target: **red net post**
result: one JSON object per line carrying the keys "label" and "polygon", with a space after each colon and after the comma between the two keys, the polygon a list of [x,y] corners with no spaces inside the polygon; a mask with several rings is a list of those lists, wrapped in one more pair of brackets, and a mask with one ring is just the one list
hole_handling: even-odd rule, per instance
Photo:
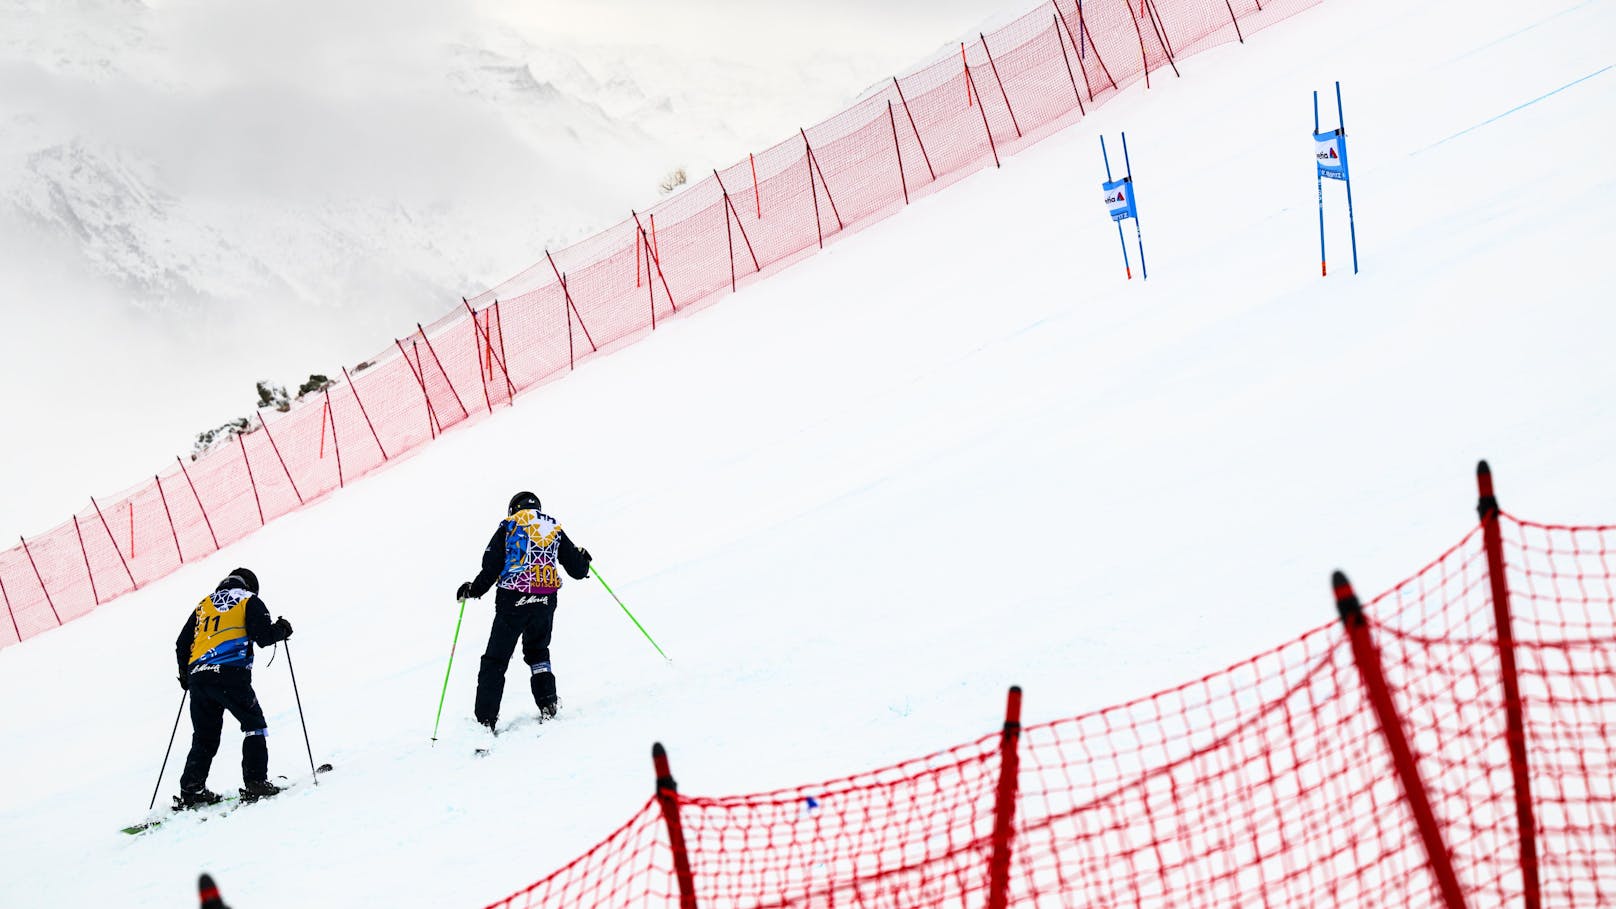
{"label": "red net post", "polygon": [[484,338],[476,312],[472,310],[464,295],[462,301],[465,308],[472,321],[473,329],[471,336],[474,347],[473,361],[478,378],[480,388],[485,398],[485,409],[488,414],[492,413],[491,397],[488,392],[487,385],[489,378],[483,364],[486,360]]}
{"label": "red net post", "polygon": [[399,351],[401,357],[409,368],[423,395],[429,423],[430,438],[435,438],[440,429],[440,424],[436,416],[434,408],[423,378],[415,363],[411,361],[407,353],[402,347],[401,341],[395,338],[395,344]]}
{"label": "red net post", "polygon": [[326,431],[326,424],[329,417],[329,404],[328,400],[324,400],[322,404],[320,430],[319,451],[318,456],[323,460],[324,454]]}
{"label": "red net post", "polygon": [[[264,526],[266,523],[259,493],[246,450],[244,438],[240,433],[236,435],[248,477],[250,486],[252,490],[260,519],[260,526]],[[333,418],[333,428],[335,422]]]}
{"label": "red net post", "polygon": [[[979,110],[996,168],[1002,167],[996,150],[996,146],[986,114],[984,106],[977,106]],[[968,84],[974,87],[974,78],[968,64],[965,71]]]}
{"label": "red net post", "polygon": [[992,55],[985,38],[985,34],[979,32],[979,39],[990,64],[990,68],[994,75],[1007,109],[1018,138],[1021,138],[1022,134],[1012,106],[1009,100]]}
{"label": "red net post", "polygon": [[[725,186],[716,168],[713,173],[723,195],[729,216],[733,216],[734,224],[740,231],[754,265],[754,273],[760,272],[761,268],[758,258],[743,223]],[[733,257],[731,269],[733,277]]]}
{"label": "red net post", "polygon": [[995,803],[992,850],[989,868],[989,909],[1005,909],[1008,903],[1012,842],[1018,785],[1021,703],[1023,690],[1018,686],[1012,686],[1009,690],[1000,748],[1000,773]]}
{"label": "red net post", "polygon": [[[477,314],[470,306],[466,298],[462,297],[463,304],[471,318],[474,332],[474,338],[478,344],[478,357],[482,358],[485,350],[489,364],[488,379],[492,379],[492,368],[496,360],[493,350],[493,341],[485,325],[486,319],[480,321]],[[504,364],[503,357],[498,357],[497,363],[505,379],[508,396],[514,398],[515,389]],[[483,390],[488,411],[492,412],[491,401],[486,385],[487,379],[483,379]]]}
{"label": "red net post", "polygon": [[176,455],[176,460],[188,485],[193,493],[193,497],[197,503],[200,512],[208,529],[216,551],[220,548],[218,540],[211,521],[196,489],[195,485],[181,459]]}
{"label": "red net post", "polygon": [[906,117],[916,138],[916,142],[922,153],[924,163],[926,163],[931,179],[936,181],[936,174],[925,148],[924,143],[921,138],[913,116],[898,79],[893,77],[893,85],[906,112]]}
{"label": "red net post", "polygon": [[810,180],[810,194],[812,199],[818,247],[823,249],[823,228],[818,203],[818,195],[815,180],[811,152],[806,136],[805,131],[800,129],[806,150],[805,155],[805,162]]}
{"label": "red net post", "polygon": [[[637,230],[644,245],[649,265],[654,267],[658,278],[663,287],[671,308],[677,314],[678,307],[669,287],[665,276],[660,258],[639,219],[637,213],[631,211]],[[653,328],[655,314],[654,297],[653,293],[652,304]]]}
{"label": "red net post", "polygon": [[[643,230],[638,223],[637,213],[630,211],[636,224],[634,238],[636,257],[636,287],[640,286],[640,272],[639,263],[642,249],[648,251],[648,245]],[[654,287],[648,279],[646,284],[650,317],[650,324],[653,331],[657,328],[657,318],[654,294]]]}
{"label": "red net post", "polygon": [[1499,519],[1499,509],[1488,464],[1483,460],[1477,465],[1478,501],[1477,510],[1482,524],[1484,545],[1487,559],[1498,645],[1506,722],[1506,736],[1512,774],[1519,840],[1524,907],[1538,909],[1541,905],[1536,833],[1525,728],[1517,665],[1517,652],[1510,607],[1510,596]]}
{"label": "red net post", "polygon": [[[493,381],[493,371],[492,344],[479,351],[481,358],[479,366],[481,375],[484,381]],[[485,311],[480,318],[477,328],[482,337],[486,338],[491,336],[491,325],[492,317],[491,312]],[[474,321],[479,318],[477,314],[473,312]],[[462,297],[464,303],[466,297]]]}
{"label": "red net post", "polygon": [[184,565],[183,551],[178,540],[177,529],[173,521],[172,512],[166,500],[166,494],[161,486],[160,476],[154,474],[154,479],[165,514],[171,530],[171,535],[175,545],[180,564]]}
{"label": "red net post", "polygon": [[[1053,19],[1055,28],[1054,33],[1057,43],[1060,47],[1062,59],[1069,77],[1079,108],[1080,115],[1086,116],[1086,111],[1083,106],[1082,95],[1077,86],[1074,72],[1071,66],[1071,61],[1066,49],[1066,41],[1062,39],[1061,21],[1058,7],[1056,7],[1056,13]],[[1087,76],[1085,71],[1085,85],[1087,85]]]}
{"label": "red net post", "polygon": [[1123,0],[1135,29],[1141,55],[1142,65],[1146,89],[1150,89],[1150,82],[1149,78],[1150,70],[1148,58],[1142,36],[1142,31],[1139,26],[1137,16],[1128,0]]}
{"label": "red net post", "polygon": [[717,169],[713,169],[714,178],[719,182],[724,204],[721,207],[721,213],[725,223],[727,255],[732,294],[736,291],[736,276],[734,262],[733,231],[730,218],[730,206],[727,191],[722,189],[722,181],[718,177]]}
{"label": "red net post", "polygon": [[1103,72],[1110,83],[1113,91],[1117,90],[1119,86],[1103,59],[1098,46],[1095,42],[1092,33],[1088,26],[1081,4],[1078,4],[1078,10],[1079,32],[1087,38],[1087,46],[1093,53],[1096,59],[1100,64]]}
{"label": "red net post", "polygon": [[1616,640],[1616,525],[1574,526],[1538,524],[1499,510],[1509,588],[1511,617],[1527,709],[1524,718],[1531,754],[1539,884],[1543,905],[1616,906],[1616,869],[1610,844],[1616,843],[1616,738],[1611,725],[1616,713],[1616,672],[1611,641]]}
{"label": "red net post", "polygon": [[667,827],[680,899],[680,909],[696,909],[695,889],[684,835],[680,819],[677,786],[673,777],[665,750],[661,743],[654,743],[652,751],[654,768],[656,775],[656,798]]}
{"label": "red net post", "polygon": [[[965,45],[963,41],[960,44],[962,66],[962,70],[969,76],[969,66],[966,54]],[[967,77],[966,86],[966,91],[967,107],[973,106],[973,96],[974,86]]]}
{"label": "red net post", "polygon": [[[559,270],[553,258],[546,249],[546,257],[563,291],[563,297],[572,316],[577,318],[578,323],[591,347],[591,353],[598,350],[590,335],[589,331],[571,296],[565,277]],[[569,341],[569,357],[571,354],[571,346]],[[496,318],[497,316],[497,300],[496,302]],[[569,334],[571,324],[569,318]]]}
{"label": "red net post", "polygon": [[909,204],[909,196],[907,190],[907,184],[902,161],[901,149],[898,140],[892,103],[888,99],[887,108],[889,123],[891,128],[896,159],[900,178],[900,186],[902,190],[905,205]]}
{"label": "red net post", "polygon": [[[510,363],[505,349],[503,325],[500,310],[500,302],[496,297],[492,307],[493,330],[498,336],[499,355],[502,363]],[[516,391],[507,371],[507,381],[510,385],[510,399],[507,405],[513,405]]]}
{"label": "red net post", "polygon": [[376,443],[384,461],[390,459],[381,441],[357,391],[357,387],[345,366],[343,368],[344,376],[366,423],[373,435],[373,439]]}
{"label": "red net post", "polygon": [[287,478],[300,505],[304,504],[303,498],[296,485],[295,481],[282,456],[273,436],[270,432],[260,410],[256,412],[263,430]]}
{"label": "red net post", "polygon": [[826,196],[829,204],[837,221],[838,231],[845,230],[845,224],[840,215],[828,182],[814,150],[806,137],[805,131],[800,128],[810,165],[814,171],[818,173],[818,181]]}
{"label": "red net post", "polygon": [[1243,44],[1244,42],[1237,17],[1236,17],[1229,0],[1225,0],[1226,8],[1230,16],[1231,21],[1234,25],[1239,43]]}
{"label": "red net post", "polygon": [[79,523],[75,514],[72,521],[83,559],[92,592],[92,596],[96,605],[100,605],[99,595],[95,583]]}
{"label": "red net post", "polygon": [[1147,0],[1147,6],[1152,25],[1157,36],[1159,45],[1164,49],[1176,77],[1182,77],[1176,67],[1176,58],[1169,38],[1166,33],[1166,28],[1160,17],[1156,4],[1151,0]]}
{"label": "red net post", "polygon": [[[115,538],[93,495],[91,499],[92,504],[113,548],[114,552],[118,554],[120,561],[133,588],[138,589],[138,585],[133,577],[127,561],[117,546]],[[131,558],[133,555],[133,532],[131,528]]]}
{"label": "red net post", "polygon": [[22,547],[50,608],[59,626],[62,621],[52,598],[29,548],[25,538],[19,537]]}
{"label": "red net post", "polygon": [[339,440],[337,436],[335,415],[331,411],[329,387],[324,391],[325,399],[325,412],[330,415],[330,424],[333,447],[335,454],[340,489],[345,487]]}
{"label": "red net post", "polygon": [[756,170],[755,159],[755,155],[749,152],[748,157],[754,184],[754,197],[756,205],[756,218],[761,221],[761,198]]}
{"label": "red net post", "polygon": [[[429,338],[420,323],[416,323],[422,340],[426,343],[428,350],[445,382],[448,386],[464,418],[469,416],[461,398],[449,378]],[[333,436],[335,435],[333,419]]]}
{"label": "red net post", "polygon": [[[1078,55],[1078,69],[1084,77],[1084,86],[1091,104],[1094,100],[1093,90],[1084,63],[1084,54],[1080,53],[1080,48],[1078,42],[1057,2],[1052,2],[1056,18],[1067,39],[1062,45],[1063,57],[1066,57],[1066,43],[1070,43],[1072,53]],[[1079,98],[1080,113],[1086,115]],[[1071,64],[1068,59],[1068,70]]]}
{"label": "red net post", "polygon": [[572,314],[566,298],[568,292],[564,275],[559,275],[560,283],[563,290],[564,318],[567,328],[568,365],[569,371],[575,370],[576,366],[575,344],[572,326]]}
{"label": "red net post", "polygon": [[1413,816],[1422,841],[1430,870],[1448,909],[1464,909],[1466,903],[1440,826],[1432,809],[1426,786],[1419,773],[1416,757],[1408,741],[1382,666],[1381,660],[1360,603],[1344,573],[1337,571],[1332,578],[1338,613],[1351,645],[1353,658],[1394,765],[1405,803]]}

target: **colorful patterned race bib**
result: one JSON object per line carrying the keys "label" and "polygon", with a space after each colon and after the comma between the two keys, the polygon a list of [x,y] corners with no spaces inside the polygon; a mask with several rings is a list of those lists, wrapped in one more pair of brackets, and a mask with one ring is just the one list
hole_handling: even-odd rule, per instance
{"label": "colorful patterned race bib", "polygon": [[530,593],[554,591],[561,586],[558,562],[560,526],[554,519],[535,510],[519,511],[507,521],[505,561],[499,582],[501,588]]}

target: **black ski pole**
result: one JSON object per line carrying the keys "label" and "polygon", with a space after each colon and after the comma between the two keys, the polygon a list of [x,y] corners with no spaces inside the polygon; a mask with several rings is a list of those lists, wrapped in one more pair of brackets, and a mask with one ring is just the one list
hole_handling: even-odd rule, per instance
{"label": "black ski pole", "polygon": [[161,785],[161,780],[166,770],[166,764],[172,749],[172,745],[177,734],[177,727],[184,709],[189,689],[182,691],[182,700],[174,722],[174,726],[165,754],[149,807],[149,812],[155,805],[155,799]]}
{"label": "black ski pole", "polygon": [[318,773],[315,768],[312,756],[312,749],[310,744],[302,707],[295,676],[295,671],[290,653],[289,642],[284,642],[288,657],[288,667],[294,689],[294,695],[298,708],[300,720],[305,738],[305,742],[311,769],[311,777],[315,785],[318,786]]}

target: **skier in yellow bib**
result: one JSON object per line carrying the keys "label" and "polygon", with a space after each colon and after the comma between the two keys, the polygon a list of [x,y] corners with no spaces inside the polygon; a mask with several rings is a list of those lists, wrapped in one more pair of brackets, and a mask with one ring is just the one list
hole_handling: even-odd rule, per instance
{"label": "skier in yellow bib", "polygon": [[240,724],[244,737],[242,749],[243,798],[253,800],[278,793],[281,789],[268,780],[267,723],[251,684],[253,645],[270,646],[291,637],[292,627],[284,617],[271,623],[266,605],[257,596],[260,585],[254,572],[239,567],[219,583],[215,592],[203,599],[188,618],[175,642],[180,686],[190,693],[190,713],[193,724],[193,740],[180,781],[181,791],[175,807],[186,808],[218,802],[222,796],[205,788],[206,780],[220,741],[224,711],[228,710]]}

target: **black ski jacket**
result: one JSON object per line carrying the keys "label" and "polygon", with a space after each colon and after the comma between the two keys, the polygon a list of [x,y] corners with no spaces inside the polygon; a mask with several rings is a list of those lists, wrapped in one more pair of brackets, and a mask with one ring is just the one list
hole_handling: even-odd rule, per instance
{"label": "black ski jacket", "polygon": [[[473,597],[481,597],[492,587],[499,578],[504,567],[506,548],[506,537],[509,519],[500,523],[488,544],[482,557],[481,570],[471,583],[471,593]],[[562,569],[576,581],[588,578],[590,563],[566,534],[565,529],[559,529],[558,556]]]}

